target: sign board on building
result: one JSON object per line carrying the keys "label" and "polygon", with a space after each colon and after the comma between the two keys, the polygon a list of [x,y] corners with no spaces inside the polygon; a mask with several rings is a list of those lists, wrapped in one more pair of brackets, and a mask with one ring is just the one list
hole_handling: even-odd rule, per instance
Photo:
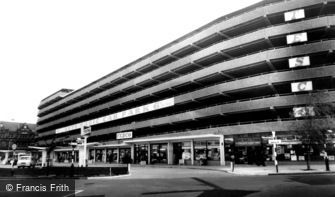
{"label": "sign board on building", "polygon": [[169,98],[164,100],[163,100],[145,105],[115,113],[105,116],[87,121],[76,124],[61,128],[57,129],[56,130],[56,134],[67,132],[73,130],[82,128],[84,126],[90,126],[99,124],[116,120],[141,114],[160,109],[172,106],[175,104],[174,98]]}
{"label": "sign board on building", "polygon": [[289,68],[302,67],[311,65],[310,64],[310,57],[308,56],[305,56],[303,57],[290,58],[289,61]]}
{"label": "sign board on building", "polygon": [[290,21],[300,19],[305,18],[305,14],[304,9],[298,9],[300,10],[295,10],[287,12],[285,12],[284,17],[285,17],[285,21]]}
{"label": "sign board on building", "polygon": [[269,144],[280,144],[281,142],[281,140],[277,139],[273,140],[269,140]]}
{"label": "sign board on building", "polygon": [[91,133],[91,127],[85,126],[84,125],[81,129],[81,136],[89,136]]}
{"label": "sign board on building", "polygon": [[302,32],[302,33],[293,34],[289,35],[286,36],[287,44],[291,44],[295,43],[304,42],[308,41],[307,33],[306,32]]}
{"label": "sign board on building", "polygon": [[312,81],[302,81],[304,82],[299,82],[291,83],[291,86],[292,92],[310,91],[314,89],[313,88]]}
{"label": "sign board on building", "polygon": [[117,133],[116,135],[116,139],[126,139],[133,138],[133,132],[124,132],[122,133]]}
{"label": "sign board on building", "polygon": [[310,116],[315,116],[314,108],[311,106],[307,107],[294,107],[293,109],[293,113],[295,118]]}

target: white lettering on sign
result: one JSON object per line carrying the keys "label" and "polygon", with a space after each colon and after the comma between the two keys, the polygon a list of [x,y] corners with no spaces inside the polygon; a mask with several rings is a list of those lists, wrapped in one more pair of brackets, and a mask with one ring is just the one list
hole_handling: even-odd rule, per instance
{"label": "white lettering on sign", "polygon": [[275,140],[269,140],[269,144],[280,144],[281,142],[282,141],[277,139]]}
{"label": "white lettering on sign", "polygon": [[305,32],[301,33],[300,33],[288,35],[286,36],[287,42],[287,44],[290,44],[302,42],[306,42],[308,40],[307,35],[307,33]]}
{"label": "white lettering on sign", "polygon": [[81,136],[87,136],[91,134],[91,127],[89,127],[85,126],[81,128]]}
{"label": "white lettering on sign", "polygon": [[124,132],[122,133],[117,133],[116,135],[116,139],[126,139],[133,138],[133,132]]}
{"label": "white lettering on sign", "polygon": [[293,68],[297,67],[308,66],[310,65],[310,57],[308,56],[303,56],[305,57],[301,57],[293,58],[289,59],[289,68]]}
{"label": "white lettering on sign", "polygon": [[305,14],[304,9],[300,9],[298,10],[294,10],[289,12],[285,12],[284,17],[285,17],[285,21],[290,21],[300,19],[305,18]]}
{"label": "white lettering on sign", "polygon": [[301,82],[291,83],[291,86],[292,92],[310,91],[314,89],[313,88],[312,81],[303,81],[305,82]]}
{"label": "white lettering on sign", "polygon": [[298,118],[301,117],[311,116],[315,116],[314,108],[311,106],[307,107],[294,107],[293,110],[294,117]]}
{"label": "white lettering on sign", "polygon": [[87,121],[73,125],[72,125],[58,129],[56,129],[56,134],[67,132],[72,130],[79,129],[85,126],[90,126],[107,122],[132,116],[138,115],[144,113],[172,106],[175,104],[174,98],[170,98],[164,100],[142,106],[141,106],[123,111],[112,114]]}

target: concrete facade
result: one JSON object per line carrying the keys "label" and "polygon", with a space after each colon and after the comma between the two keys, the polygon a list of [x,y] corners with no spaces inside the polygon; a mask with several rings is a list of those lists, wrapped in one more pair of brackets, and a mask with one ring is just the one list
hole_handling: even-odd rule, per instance
{"label": "concrete facade", "polygon": [[[306,117],[292,117],[294,108],[308,106],[313,101],[312,94],[322,97],[316,102],[327,103],[334,102],[335,96],[334,92],[335,60],[334,54],[335,42],[335,0],[294,0],[290,1],[274,0],[265,0],[249,7],[224,16],[188,34],[78,90],[72,91],[64,89],[44,99],[39,106],[37,129],[41,146],[51,141],[56,136],[55,144],[61,146],[80,138],[80,127],[91,126],[92,132],[87,141],[98,144],[91,146],[93,162],[122,162],[128,154],[132,161],[140,163],[141,159],[147,164],[161,162],[172,165],[186,162],[192,165],[199,165],[203,163],[223,165],[234,155],[244,161],[244,157],[252,158],[251,152],[272,154],[267,140],[273,131],[278,131],[279,137],[286,141],[282,146],[282,159],[304,158],[297,145],[299,140],[292,132],[300,125],[306,124]],[[130,138],[117,139],[117,134],[121,134],[131,132]],[[299,90],[292,89],[294,83],[298,83]],[[164,106],[166,98],[172,102]],[[306,88],[306,83],[312,84],[312,88]],[[334,125],[324,129],[332,130]],[[330,147],[329,151],[334,151],[334,147]]]}

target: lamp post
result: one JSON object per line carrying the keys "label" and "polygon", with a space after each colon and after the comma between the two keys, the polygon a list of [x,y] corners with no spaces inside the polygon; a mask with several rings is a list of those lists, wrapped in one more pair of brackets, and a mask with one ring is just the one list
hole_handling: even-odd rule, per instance
{"label": "lamp post", "polygon": [[74,164],[74,155],[75,157],[74,149],[77,145],[77,143],[71,142],[70,144],[72,148],[72,159],[71,160],[73,166]]}
{"label": "lamp post", "polygon": [[[326,171],[330,171],[329,164],[329,160],[327,152],[327,138],[324,144],[324,149],[325,147],[324,153],[324,157],[325,161]],[[332,130],[327,130],[327,131],[331,136],[333,132]]]}

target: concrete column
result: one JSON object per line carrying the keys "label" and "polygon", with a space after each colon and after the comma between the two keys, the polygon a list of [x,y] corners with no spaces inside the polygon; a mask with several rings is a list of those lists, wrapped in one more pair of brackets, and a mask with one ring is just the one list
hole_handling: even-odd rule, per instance
{"label": "concrete column", "polygon": [[224,166],[225,164],[225,150],[224,146],[225,148],[224,141],[224,135],[223,135],[221,136],[220,137],[220,144],[219,142],[220,146],[219,144],[220,148],[220,165]]}
{"label": "concrete column", "polygon": [[80,146],[78,147],[79,155],[78,153],[79,159],[79,164],[78,162],[79,166],[80,167],[85,165],[84,158],[85,160],[84,151],[84,146]]}
{"label": "concrete column", "polygon": [[194,165],[194,142],[192,139],[190,143],[191,143],[191,165]]}
{"label": "concrete column", "polygon": [[42,159],[41,163],[42,161],[42,166],[47,166],[47,151],[45,150],[42,151],[42,156],[41,161]]}
{"label": "concrete column", "polygon": [[102,151],[104,151],[103,158],[103,162],[106,163],[107,161],[107,148],[106,148]]}
{"label": "concrete column", "polygon": [[135,146],[133,143],[131,146],[131,159],[134,163],[135,159]]}
{"label": "concrete column", "polygon": [[8,160],[9,154],[9,152],[5,152],[5,157],[2,163],[2,164],[6,164]]}
{"label": "concrete column", "polygon": [[118,147],[117,150],[117,161],[116,161],[119,165],[120,161],[120,151]]}
{"label": "concrete column", "polygon": [[173,165],[173,146],[172,142],[168,142],[167,149],[167,155],[168,163],[169,165]]}
{"label": "concrete column", "polygon": [[150,162],[151,158],[150,151],[150,143],[147,144],[148,148],[148,164],[152,163]]}
{"label": "concrete column", "polygon": [[97,149],[93,148],[93,159],[92,163],[95,163],[96,159],[96,150]]}

